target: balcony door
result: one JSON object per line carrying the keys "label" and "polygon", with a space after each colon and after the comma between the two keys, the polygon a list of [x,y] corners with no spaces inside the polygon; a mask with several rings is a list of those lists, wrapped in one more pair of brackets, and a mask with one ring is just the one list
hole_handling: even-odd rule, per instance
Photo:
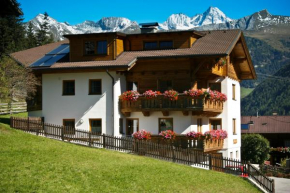
{"label": "balcony door", "polygon": [[127,119],[126,122],[126,135],[129,136],[130,136],[135,132],[139,130],[139,119]]}

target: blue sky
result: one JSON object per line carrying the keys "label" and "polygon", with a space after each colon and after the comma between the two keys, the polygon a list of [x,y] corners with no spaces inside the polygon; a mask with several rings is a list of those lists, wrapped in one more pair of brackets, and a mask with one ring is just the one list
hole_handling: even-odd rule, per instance
{"label": "blue sky", "polygon": [[261,10],[266,9],[273,15],[279,15],[290,16],[290,0],[243,0],[239,1],[233,0],[158,0],[118,0],[120,1],[112,0],[70,0],[18,0],[24,13],[24,22],[28,21],[35,17],[37,14],[46,12],[53,18],[60,22],[68,21],[71,24],[76,24],[88,20],[97,21],[103,17],[108,17],[112,16],[117,17],[125,17],[131,20],[136,21],[139,23],[144,22],[151,22],[155,21],[160,22],[164,22],[172,13],[183,13],[191,17],[198,13],[202,13],[207,10],[210,6],[218,7],[222,11],[229,17],[233,19],[237,19]]}

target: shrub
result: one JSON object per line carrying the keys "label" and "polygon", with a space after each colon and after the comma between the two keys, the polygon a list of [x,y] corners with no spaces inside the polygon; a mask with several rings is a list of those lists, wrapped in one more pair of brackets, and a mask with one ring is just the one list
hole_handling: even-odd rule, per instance
{"label": "shrub", "polygon": [[252,163],[262,164],[265,160],[269,159],[269,150],[270,152],[269,142],[267,139],[262,136],[258,134],[244,134],[246,135],[242,135],[241,146],[241,152],[242,160],[249,161]]}
{"label": "shrub", "polygon": [[133,135],[134,139],[144,140],[148,140],[151,139],[151,133],[145,130],[142,130],[138,131],[134,133],[133,133],[132,137]]}
{"label": "shrub", "polygon": [[169,139],[174,140],[176,136],[176,133],[175,132],[170,130],[165,130],[167,131],[163,131],[158,134],[164,138],[162,139]]}

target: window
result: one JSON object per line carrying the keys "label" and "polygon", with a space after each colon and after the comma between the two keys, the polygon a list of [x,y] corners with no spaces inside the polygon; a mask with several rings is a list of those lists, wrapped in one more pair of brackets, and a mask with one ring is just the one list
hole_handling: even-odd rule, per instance
{"label": "window", "polygon": [[126,135],[131,136],[132,136],[133,133],[137,131],[139,131],[139,120],[137,119],[127,119]]}
{"label": "window", "polygon": [[107,41],[106,40],[104,41],[98,41],[97,44],[97,54],[107,54]]}
{"label": "window", "polygon": [[95,42],[91,41],[87,41],[86,43],[85,41],[85,55],[91,55],[95,54]]}
{"label": "window", "polygon": [[144,50],[153,50],[158,48],[158,46],[157,41],[153,42],[144,42]]}
{"label": "window", "polygon": [[90,126],[90,130],[92,133],[96,133],[101,134],[102,132],[102,120],[100,119],[89,119]]}
{"label": "window", "polygon": [[65,134],[75,134],[75,119],[63,119],[64,133]]}
{"label": "window", "polygon": [[238,134],[236,132],[236,119],[233,119],[232,122],[233,131],[233,135],[234,135]]}
{"label": "window", "polygon": [[124,134],[123,125],[123,118],[119,118],[119,132],[120,134]]}
{"label": "window", "polygon": [[63,80],[63,95],[75,95],[75,81],[73,80]]}
{"label": "window", "polygon": [[221,123],[221,119],[211,119],[209,120],[210,124],[210,130],[215,130],[222,129]]}
{"label": "window", "polygon": [[167,130],[172,130],[173,132],[173,118],[159,118],[159,132]]}
{"label": "window", "polygon": [[161,92],[163,92],[167,90],[173,89],[172,86],[172,81],[170,80],[159,80],[159,86],[158,90]]}
{"label": "window", "polygon": [[235,100],[236,100],[236,91],[235,84],[232,84],[232,99]]}
{"label": "window", "polygon": [[230,158],[233,159],[233,152],[230,152]]}
{"label": "window", "polygon": [[249,125],[247,124],[241,124],[241,129],[244,130],[248,130],[249,129]]}
{"label": "window", "polygon": [[173,47],[173,42],[171,41],[160,41],[159,44],[159,48],[162,49],[172,49]]}
{"label": "window", "polygon": [[202,118],[198,118],[197,121],[197,130],[198,132],[202,132]]}
{"label": "window", "polygon": [[221,92],[221,83],[209,83],[209,86],[211,90],[215,90]]}
{"label": "window", "polygon": [[102,94],[102,89],[101,80],[97,79],[90,79],[89,82],[89,94],[92,95]]}
{"label": "window", "polygon": [[138,90],[138,82],[128,82],[127,85],[127,90],[139,91]]}

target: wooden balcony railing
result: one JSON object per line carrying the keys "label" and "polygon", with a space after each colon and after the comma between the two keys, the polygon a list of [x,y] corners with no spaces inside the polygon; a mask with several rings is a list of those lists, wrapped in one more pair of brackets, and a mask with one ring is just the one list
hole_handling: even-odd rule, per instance
{"label": "wooden balcony railing", "polygon": [[201,98],[194,99],[188,96],[184,95],[179,95],[178,100],[172,101],[160,95],[155,98],[151,99],[147,99],[143,96],[141,96],[135,101],[124,101],[120,99],[120,109],[122,113],[126,116],[130,116],[130,112],[142,112],[146,116],[150,116],[150,112],[157,111],[161,111],[164,116],[168,116],[170,111],[181,111],[186,117],[191,111],[193,115],[211,116],[215,116],[223,112],[223,102],[216,101],[212,101],[207,99]]}

